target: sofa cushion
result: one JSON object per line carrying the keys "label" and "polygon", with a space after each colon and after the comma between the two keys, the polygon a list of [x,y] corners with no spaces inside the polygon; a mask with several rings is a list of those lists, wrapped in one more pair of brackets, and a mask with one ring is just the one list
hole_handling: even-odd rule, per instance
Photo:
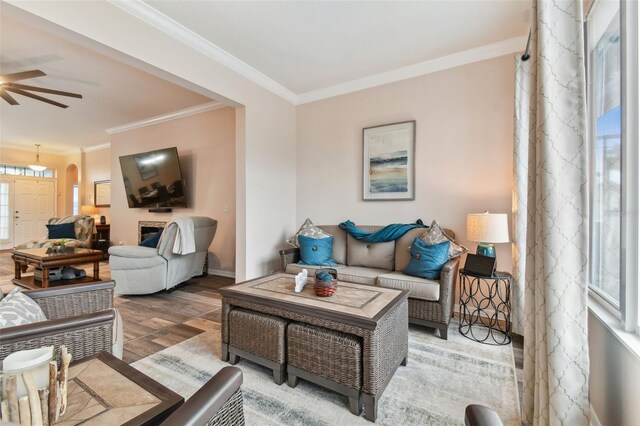
{"label": "sofa cushion", "polygon": [[449,259],[456,257],[468,251],[466,247],[459,245],[451,238],[447,235],[444,229],[442,229],[438,222],[434,220],[431,225],[428,231],[423,234],[420,238],[423,241],[430,244],[437,244],[442,243],[446,241],[450,241],[449,251],[448,255]]}
{"label": "sofa cushion", "polygon": [[366,267],[354,266],[348,266],[338,270],[338,280],[360,284],[369,285],[376,285],[378,276],[391,272],[390,270]]}
{"label": "sofa cushion", "polygon": [[[326,266],[299,264],[295,263],[293,264],[288,264],[285,271],[286,273],[291,274],[297,275],[298,273],[302,272],[303,269],[307,269],[309,277],[314,278],[316,270],[326,268]],[[343,264],[337,264],[336,266],[332,266],[332,268],[338,270],[347,266]]]}
{"label": "sofa cushion", "polygon": [[440,285],[438,281],[419,278],[406,275],[398,271],[383,274],[378,277],[377,285],[382,287],[400,290],[410,290],[410,298],[432,301],[439,301]]}
{"label": "sofa cushion", "polygon": [[158,256],[158,252],[156,248],[147,247],[141,246],[131,246],[119,245],[110,247],[108,251],[110,255],[128,258],[146,258]]}
{"label": "sofa cushion", "polygon": [[405,274],[419,277],[427,279],[439,279],[442,268],[448,260],[448,253],[451,242],[447,241],[437,244],[429,244],[419,239],[415,239],[411,247],[411,252],[412,258],[404,271]]}
{"label": "sofa cushion", "polygon": [[395,241],[379,243],[372,243],[359,241],[347,234],[347,265],[352,266],[360,266],[383,269],[390,270],[394,270],[394,261]]}
{"label": "sofa cushion", "polygon": [[323,238],[331,236],[325,232],[321,229],[313,224],[311,220],[308,217],[296,233],[291,238],[287,240],[287,243],[295,247],[299,247],[298,236],[302,235],[313,238]]}
{"label": "sofa cushion", "polygon": [[301,261],[298,263],[307,264],[329,266],[335,266],[336,262],[332,258],[332,253],[333,237],[331,236],[324,238],[313,238],[302,235],[298,235],[298,241],[300,245],[300,253]]}
{"label": "sofa cushion", "polygon": [[342,230],[336,225],[319,225],[318,227],[328,234],[333,236],[334,240],[333,241],[332,253],[334,261],[339,264],[346,264],[347,240],[346,232]]}
{"label": "sofa cushion", "polygon": [[395,253],[395,270],[399,271],[403,271],[408,264],[411,258],[410,251],[410,247],[414,240],[422,236],[426,232],[426,228],[418,228],[410,230],[401,237],[396,240]]}

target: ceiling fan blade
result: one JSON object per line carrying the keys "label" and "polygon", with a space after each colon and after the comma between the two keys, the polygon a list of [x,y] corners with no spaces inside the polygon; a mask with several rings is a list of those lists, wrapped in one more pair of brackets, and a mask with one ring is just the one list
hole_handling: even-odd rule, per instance
{"label": "ceiling fan blade", "polygon": [[0,79],[3,83],[39,77],[46,76],[46,74],[39,70],[30,70],[32,71],[27,71],[9,74],[0,76]]}
{"label": "ceiling fan blade", "polygon": [[3,85],[6,88],[15,88],[30,91],[46,93],[64,96],[78,98],[82,99],[82,95],[74,93],[61,91],[57,90],[44,88],[33,86],[26,85],[15,83],[7,83]]}
{"label": "ceiling fan blade", "polygon": [[58,102],[36,95],[20,89],[5,86],[4,90],[19,94],[28,97],[47,103],[63,108],[67,108],[69,106]]}
{"label": "ceiling fan blade", "polygon": [[5,89],[0,88],[0,97],[1,97],[7,102],[11,105],[19,105],[19,103],[8,93],[4,90]]}

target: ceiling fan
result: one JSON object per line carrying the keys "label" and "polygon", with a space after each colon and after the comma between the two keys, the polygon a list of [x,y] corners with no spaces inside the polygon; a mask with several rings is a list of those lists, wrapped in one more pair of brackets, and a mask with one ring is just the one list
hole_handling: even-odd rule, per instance
{"label": "ceiling fan", "polygon": [[8,92],[10,92],[35,99],[53,105],[63,108],[67,108],[69,106],[38,95],[30,92],[39,92],[82,99],[82,95],[73,93],[33,86],[26,85],[13,82],[23,80],[46,76],[45,73],[39,70],[31,70],[12,74],[0,75],[0,95],[5,101],[11,105],[20,105]]}

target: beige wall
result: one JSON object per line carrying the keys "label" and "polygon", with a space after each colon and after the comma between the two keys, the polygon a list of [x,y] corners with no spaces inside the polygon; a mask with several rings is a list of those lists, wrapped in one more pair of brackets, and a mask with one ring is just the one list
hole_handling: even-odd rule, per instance
{"label": "beige wall", "polygon": [[229,272],[235,271],[236,224],[235,146],[236,136],[235,109],[229,107],[111,135],[111,169],[110,173],[112,177],[111,234],[112,243],[117,244],[122,241],[126,244],[137,244],[137,221],[144,220],[167,221],[173,213],[149,213],[147,208],[128,208],[119,160],[120,156],[177,146],[187,195],[188,208],[174,208],[173,214],[180,214],[208,216],[218,220],[217,232],[210,249],[210,259],[209,268]]}
{"label": "beige wall", "polygon": [[[298,225],[307,217],[319,224],[335,224],[350,218],[357,224],[387,224],[397,222],[412,222],[421,217],[426,223],[434,219],[455,231],[458,239],[475,252],[476,245],[465,240],[467,213],[488,211],[511,213],[514,80],[514,60],[510,55],[455,68],[416,78],[300,106],[297,119],[298,150],[297,155],[297,208],[296,221]],[[362,129],[366,127],[416,119],[416,192],[414,201],[362,201]],[[509,244],[499,244],[497,248],[498,265],[501,270],[511,271],[511,249]]]}
{"label": "beige wall", "polygon": [[[237,215],[237,235],[246,235],[246,238],[238,239],[236,251],[237,264],[236,279],[241,280],[265,274],[278,267],[277,244],[295,228],[295,154],[296,150],[295,127],[295,106],[207,56],[122,10],[110,2],[19,2],[11,0],[3,3],[3,13],[26,21],[92,49],[221,101],[232,102],[243,109],[239,124],[243,129],[236,142],[236,181],[243,184],[236,187]],[[112,174],[112,181],[118,178]]]}
{"label": "beige wall", "polygon": [[[72,191],[67,183],[67,170],[69,166],[74,165],[81,171],[81,159],[80,154],[66,155],[60,155],[45,153],[40,151],[40,163],[56,171],[57,180],[56,201],[57,216],[60,217],[72,214],[72,202],[73,196]],[[31,164],[35,161],[36,152],[35,145],[33,150],[25,150],[8,148],[4,147],[0,148],[0,163],[17,166],[24,166]],[[80,186],[80,174],[78,179]]]}
{"label": "beige wall", "polygon": [[[83,183],[83,190],[81,196],[81,205],[89,205],[93,206],[95,204],[94,193],[94,181],[111,180],[111,148],[106,148],[82,153],[83,169],[82,179]],[[111,209],[108,207],[97,207],[95,216],[104,215],[110,224],[110,213]]]}

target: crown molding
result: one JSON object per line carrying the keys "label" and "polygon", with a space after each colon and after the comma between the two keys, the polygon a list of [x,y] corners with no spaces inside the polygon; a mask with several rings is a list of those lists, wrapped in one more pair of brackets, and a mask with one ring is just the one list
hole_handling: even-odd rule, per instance
{"label": "crown molding", "polygon": [[243,76],[267,90],[294,104],[297,102],[297,95],[279,83],[194,32],[141,0],[108,0],[113,4],[128,13],[142,20],[172,37],[193,48]]}
{"label": "crown molding", "polygon": [[226,105],[219,102],[211,102],[157,116],[141,120],[106,129],[104,130],[109,134],[118,133],[157,124],[164,122],[187,117],[205,112],[214,110],[226,107]]}
{"label": "crown molding", "polygon": [[467,50],[404,67],[321,89],[299,94],[297,104],[304,104],[374,87],[412,78],[472,63],[505,55],[523,50],[527,40],[527,36],[521,36]]}
{"label": "crown molding", "polygon": [[92,152],[110,148],[111,147],[111,143],[109,141],[105,143],[91,146],[82,148],[81,151],[84,153]]}

